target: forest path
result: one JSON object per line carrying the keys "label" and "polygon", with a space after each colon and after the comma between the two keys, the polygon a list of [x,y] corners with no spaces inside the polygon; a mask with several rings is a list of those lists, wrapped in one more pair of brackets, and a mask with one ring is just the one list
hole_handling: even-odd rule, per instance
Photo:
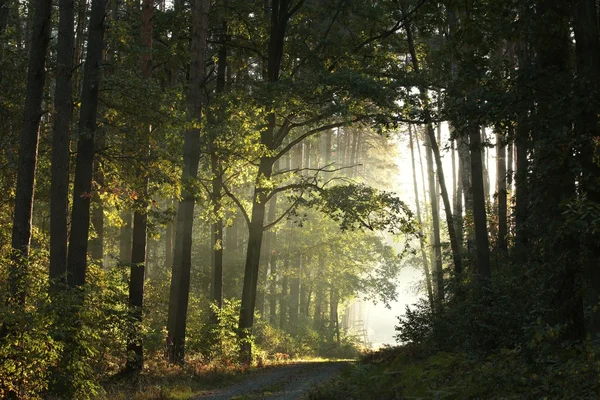
{"label": "forest path", "polygon": [[341,371],[344,366],[349,365],[351,361],[329,361],[327,362],[301,362],[266,368],[260,372],[249,374],[245,380],[229,387],[205,392],[193,398],[195,400],[257,400],[261,399],[280,400],[298,400],[303,399],[310,389],[333,378]]}

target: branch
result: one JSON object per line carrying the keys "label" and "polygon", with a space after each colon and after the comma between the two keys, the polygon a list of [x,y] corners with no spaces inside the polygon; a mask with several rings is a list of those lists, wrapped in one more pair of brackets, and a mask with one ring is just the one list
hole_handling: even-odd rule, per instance
{"label": "branch", "polygon": [[248,228],[250,225],[250,219],[245,209],[239,200],[228,188],[223,181],[222,184],[223,189],[227,195],[231,198],[238,207],[242,213],[243,216],[246,221]]}
{"label": "branch", "polygon": [[339,122],[326,125],[308,131],[302,135],[297,138],[293,140],[286,146],[277,154],[273,158],[274,161],[280,158],[289,151],[297,144],[301,142],[308,137],[314,134],[331,129],[345,125],[348,122],[344,121],[345,122]]}
{"label": "branch", "polygon": [[306,0],[299,0],[297,4],[287,13],[287,19],[291,18],[302,6],[305,1]]}
{"label": "branch", "polygon": [[348,169],[364,165],[362,164],[358,164],[347,166],[331,169],[325,169],[335,164],[331,163],[320,168],[298,168],[294,169],[282,170],[276,172],[271,175],[274,176],[280,175],[286,173],[294,172],[309,171],[313,171],[331,173],[346,169]]}
{"label": "branch", "polygon": [[279,187],[274,189],[267,195],[266,200],[267,201],[271,199],[275,194],[289,190],[294,189],[306,189],[310,187],[311,187],[317,190],[321,191],[324,189],[313,183],[303,182],[301,183],[290,184],[288,185]]}
{"label": "branch", "polygon": [[355,52],[370,43],[377,40],[384,39],[390,36],[395,33],[399,30],[404,26],[404,22],[422,6],[426,3],[427,0],[420,0],[420,2],[416,5],[414,9],[402,16],[400,20],[396,22],[392,28],[378,35],[376,35],[365,40],[355,48]]}
{"label": "branch", "polygon": [[274,226],[282,220],[285,216],[289,215],[289,214],[294,207],[296,207],[299,201],[299,198],[295,200],[295,201],[291,206],[276,219],[272,222],[264,226],[263,227],[263,231],[267,231],[268,230],[272,227]]}

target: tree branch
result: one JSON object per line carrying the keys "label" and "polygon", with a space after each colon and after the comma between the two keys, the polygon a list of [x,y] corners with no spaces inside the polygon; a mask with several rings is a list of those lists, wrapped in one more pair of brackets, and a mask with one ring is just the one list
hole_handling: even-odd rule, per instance
{"label": "tree branch", "polygon": [[276,219],[272,222],[264,226],[263,227],[263,231],[267,231],[268,230],[272,227],[274,226],[282,220],[285,216],[289,215],[289,214],[293,208],[297,206],[299,199],[298,199],[285,211]]}
{"label": "tree branch", "polygon": [[273,158],[273,160],[277,160],[289,151],[297,144],[301,142],[308,137],[316,133],[317,133],[345,125],[348,122],[344,121],[345,122],[339,122],[326,125],[308,131],[297,138],[293,140],[287,145],[277,154]]}
{"label": "tree branch", "polygon": [[228,189],[227,185],[223,182],[222,181],[222,185],[223,189],[227,195],[231,198],[238,207],[242,213],[243,216],[246,221],[248,228],[250,225],[250,220],[249,216],[247,212],[237,197]]}
{"label": "tree branch", "polygon": [[280,175],[286,173],[294,172],[309,171],[313,171],[330,173],[339,171],[341,170],[353,168],[358,166],[362,166],[362,164],[358,164],[331,169],[326,169],[326,168],[331,166],[335,164],[334,163],[330,163],[330,164],[323,166],[325,167],[317,168],[298,168],[294,169],[282,170],[276,172],[271,175],[273,176]]}

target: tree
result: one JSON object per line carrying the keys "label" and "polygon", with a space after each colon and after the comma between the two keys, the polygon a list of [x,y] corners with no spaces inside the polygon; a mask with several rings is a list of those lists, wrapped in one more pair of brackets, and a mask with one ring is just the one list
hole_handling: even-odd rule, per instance
{"label": "tree", "polygon": [[418,186],[416,174],[415,158],[414,154],[413,141],[412,128],[409,124],[409,138],[413,176],[413,183],[416,207],[416,213],[419,226],[419,241],[421,252],[421,256],[425,275],[427,292],[428,294],[430,305],[433,310],[434,304],[434,299],[431,278],[427,256],[425,250],[423,227],[423,222],[421,217],[420,200],[418,190]]}
{"label": "tree", "polygon": [[82,96],[78,132],[77,154],[76,158],[70,238],[68,249],[67,272],[67,284],[71,287],[84,286],[87,266],[87,251],[90,222],[90,201],[92,193],[92,183],[94,152],[94,136],[97,128],[96,124],[100,78],[100,68],[104,43],[104,18],[106,10],[106,0],[93,0],[92,5],[89,26],[89,36],[87,44],[87,53],[85,63]]}
{"label": "tree", "polygon": [[185,335],[190,279],[192,236],[195,200],[190,187],[191,181],[197,177],[200,154],[200,131],[199,127],[203,114],[204,101],[203,96],[206,73],[206,47],[208,28],[208,13],[210,3],[206,0],[193,0],[192,5],[192,38],[190,50],[191,57],[190,78],[187,95],[187,109],[190,126],[184,136],[184,166],[182,174],[182,181],[184,188],[181,193],[182,198],[178,205],[174,255],[169,302],[167,349],[167,355],[170,361],[182,363],[184,355]]}
{"label": "tree", "polygon": [[506,160],[506,142],[505,137],[500,127],[496,127],[496,138],[497,164],[496,168],[497,180],[496,190],[497,196],[498,218],[498,232],[497,245],[499,250],[505,253],[507,252],[507,238],[508,234],[507,217],[507,183]]}
{"label": "tree", "polygon": [[10,269],[10,295],[17,304],[22,304],[25,299],[25,292],[23,286],[27,279],[27,261],[30,251],[35,178],[38,154],[39,126],[42,115],[42,98],[44,90],[47,47],[50,39],[50,17],[52,6],[51,0],[38,0],[35,4],[35,22],[32,30],[28,69],[27,86],[23,119],[23,128],[20,138],[17,183],[12,231],[12,265]]}
{"label": "tree", "polygon": [[[133,220],[133,237],[131,257],[129,293],[129,305],[133,321],[133,327],[126,349],[134,354],[128,360],[125,369],[129,372],[142,372],[144,360],[143,344],[140,334],[140,325],[142,321],[142,311],[144,295],[144,283],[147,259],[147,230],[148,216],[146,208],[149,178],[146,171],[140,170],[138,174],[142,184],[140,196],[138,198]],[[141,21],[141,33],[140,42],[144,49],[140,62],[141,75],[146,80],[150,80],[152,76],[152,43],[154,4],[154,0],[144,0],[142,4]],[[147,131],[143,136],[142,145],[143,153],[148,154],[149,150],[149,136],[152,126],[142,126],[141,129]]]}
{"label": "tree", "polygon": [[74,36],[74,0],[60,0],[59,5],[59,29],[57,63],[57,72],[55,94],[55,112],[52,151],[52,164],[51,197],[50,206],[52,210],[50,225],[50,278],[65,283],[67,259],[68,221],[69,160],[70,126],[72,114],[72,79]]}

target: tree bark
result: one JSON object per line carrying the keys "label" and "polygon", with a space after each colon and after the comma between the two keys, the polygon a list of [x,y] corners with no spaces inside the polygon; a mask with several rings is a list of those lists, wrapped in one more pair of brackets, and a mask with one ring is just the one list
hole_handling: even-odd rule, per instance
{"label": "tree bark", "polygon": [[[172,269],[173,263],[174,239],[175,228],[175,224],[173,220],[169,220],[166,226],[165,239],[165,266],[167,270]],[[173,209],[175,203],[173,199],[169,199],[169,210]]]}
{"label": "tree bark", "polygon": [[[429,143],[431,149],[435,160],[437,172],[438,181],[444,206],[446,219],[453,257],[454,271],[458,277],[462,272],[462,262],[460,248],[454,226],[454,221],[450,202],[446,185],[441,157],[433,126],[431,122],[431,117],[429,107],[429,100],[424,88],[419,88],[423,109]],[[416,52],[410,22],[406,21],[405,26],[409,50],[411,56],[413,67],[416,73],[420,73],[420,67]],[[437,186],[434,184],[433,190],[431,196],[436,201],[435,210],[437,214],[438,207]],[[439,235],[439,220],[438,223],[438,239],[436,242],[440,247]],[[439,255],[441,264],[441,248],[440,248]],[[440,282],[436,281],[439,289]],[[441,275],[435,279],[442,279]],[[434,219],[434,232],[436,222]],[[439,257],[436,250],[436,258]],[[436,264],[436,274],[438,265]],[[432,207],[432,215],[434,209]]]}
{"label": "tree bark", "polygon": [[453,207],[453,214],[457,239],[459,243],[459,246],[462,250],[463,242],[463,190],[463,182],[462,178],[463,174],[463,164],[460,160],[459,149],[458,149],[460,138],[456,138],[455,140],[456,150],[452,152],[456,155],[457,161],[456,173],[454,176],[456,183],[456,188]]}
{"label": "tree bark", "polygon": [[417,181],[415,160],[413,143],[412,126],[409,124],[409,136],[412,168],[413,174],[413,181],[415,200],[417,216],[417,220],[419,225],[419,242],[421,251],[421,255],[425,276],[426,287],[431,308],[433,309],[434,305],[434,300],[432,283],[429,265],[425,249],[423,226],[423,222],[421,216],[420,199],[418,191],[418,185]]}
{"label": "tree bark", "polygon": [[[183,363],[185,348],[185,336],[191,267],[192,230],[193,226],[195,200],[193,194],[185,188],[182,191],[182,198],[178,206],[172,279],[170,289],[167,346],[167,356],[171,362]],[[210,4],[209,0],[192,0],[192,27],[190,80],[187,96],[188,120],[197,121],[201,120],[204,103],[203,97],[206,72],[206,51],[208,27],[208,13]],[[192,128],[185,132],[184,143],[184,166],[182,174],[182,179],[184,186],[197,177],[200,154],[200,129]]]}
{"label": "tree bark", "polygon": [[99,155],[99,153],[105,146],[105,132],[98,130],[95,135],[95,145],[93,169],[93,177],[91,207],[91,223],[96,236],[90,239],[88,244],[88,248],[91,259],[103,265],[104,251],[104,209],[102,201],[98,191],[104,186],[104,174]]}
{"label": "tree bark", "polygon": [[20,136],[18,169],[12,232],[12,263],[9,270],[10,296],[19,304],[23,304],[25,297],[24,284],[27,278],[27,258],[29,257],[31,237],[33,204],[39,137],[39,126],[42,113],[41,107],[46,75],[45,70],[47,49],[50,38],[50,17],[52,6],[51,0],[36,0],[35,24],[31,33],[32,49],[29,55],[27,86],[23,119],[23,129]]}
{"label": "tree bark", "polygon": [[[576,3],[575,11],[574,26],[576,49],[578,85],[581,95],[591,97],[579,111],[575,128],[582,141],[580,157],[582,167],[582,190],[587,196],[589,201],[596,204],[600,203],[600,191],[599,187],[600,169],[595,161],[598,156],[598,145],[593,141],[600,135],[598,124],[597,108],[599,103],[598,89],[600,89],[600,52],[599,29],[597,15],[597,3],[593,0],[581,0]],[[586,329],[593,341],[600,336],[600,313],[597,308],[600,300],[600,238],[598,232],[585,237],[582,241],[582,246],[586,255],[584,267],[588,293],[587,305],[592,311]]]}
{"label": "tree bark", "polygon": [[89,25],[87,47],[87,54],[85,64],[79,127],[79,132],[75,172],[71,224],[71,231],[68,252],[68,272],[67,283],[72,287],[84,285],[87,266],[86,259],[90,224],[90,200],[92,196],[92,183],[94,152],[94,140],[97,127],[96,123],[100,80],[100,68],[104,44],[104,18],[106,10],[106,0],[93,0]]}
{"label": "tree bark", "polygon": [[74,0],[59,0],[59,24],[57,58],[57,71],[55,93],[55,113],[52,146],[51,182],[50,217],[50,279],[56,283],[66,283],[67,248],[68,234],[68,210],[70,126],[72,115],[72,83],[74,32]]}
{"label": "tree bark", "polygon": [[[148,216],[146,208],[148,192],[149,175],[141,166],[137,174],[142,184],[141,193],[136,202],[133,225],[133,237],[130,272],[129,297],[129,307],[133,322],[132,331],[128,340],[127,351],[134,354],[127,359],[126,371],[137,373],[142,372],[144,361],[143,344],[140,332],[142,320],[142,313],[144,294],[144,283],[147,260],[147,226]],[[154,5],[154,0],[142,0],[140,43],[143,49],[140,68],[141,75],[144,80],[150,81],[152,77],[152,44]],[[152,126],[142,126],[143,135],[142,146],[144,159],[149,156],[149,137]]]}
{"label": "tree bark", "polygon": [[119,231],[119,261],[123,264],[127,264],[131,263],[132,245],[132,232],[133,216],[132,211],[126,210],[121,212],[122,225]]}
{"label": "tree bark", "polygon": [[481,138],[479,127],[475,126],[470,126],[469,131],[471,158],[471,170],[473,198],[473,218],[475,230],[475,238],[477,261],[477,274],[482,283],[491,280],[491,271],[489,255],[489,243],[487,227],[487,218],[486,211],[482,159],[481,151],[482,147]]}
{"label": "tree bark", "polygon": [[506,137],[498,125],[496,128],[496,138],[497,160],[496,170],[497,180],[497,188],[498,224],[498,234],[497,243],[498,249],[504,253],[507,253],[507,238],[508,234],[507,213],[507,189],[506,156]]}
{"label": "tree bark", "polygon": [[[219,156],[218,142],[216,137],[212,137],[210,145],[210,157],[212,177],[212,187],[211,198],[213,206],[213,217],[215,219],[211,227],[211,256],[212,274],[213,280],[211,284],[211,296],[213,304],[220,310],[223,303],[223,221],[221,214],[222,182],[223,177],[222,166],[222,161]],[[218,53],[218,60],[216,94],[218,95],[224,93],[226,81],[227,59],[227,47],[226,42],[227,24],[224,19],[221,24],[223,29],[222,38],[223,42],[220,47]],[[226,109],[221,109],[217,118],[222,122],[225,116]],[[211,322],[215,325],[218,321],[217,314],[211,312]]]}

